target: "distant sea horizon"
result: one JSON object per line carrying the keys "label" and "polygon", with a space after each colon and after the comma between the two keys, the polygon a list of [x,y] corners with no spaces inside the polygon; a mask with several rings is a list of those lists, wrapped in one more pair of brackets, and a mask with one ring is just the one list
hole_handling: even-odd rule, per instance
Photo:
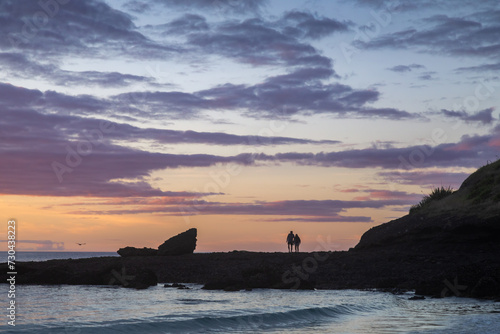
{"label": "distant sea horizon", "polygon": [[[115,252],[105,252],[65,251],[16,251],[15,258],[16,256],[15,262],[44,261],[58,259],[75,259],[88,258],[99,257],[120,256]],[[3,251],[4,256],[0,259],[0,263],[6,263],[8,254],[7,251]]]}
{"label": "distant sea horizon", "polygon": [[[79,259],[84,258],[107,257],[119,257],[120,255],[116,252],[81,251],[67,251],[54,250],[50,251],[16,251],[16,257],[15,262],[28,262],[32,261],[36,262],[43,261],[59,259]],[[8,251],[2,251],[3,255],[0,259],[0,263],[4,263],[7,262]],[[199,254],[204,253],[214,253],[212,252],[194,252]]]}

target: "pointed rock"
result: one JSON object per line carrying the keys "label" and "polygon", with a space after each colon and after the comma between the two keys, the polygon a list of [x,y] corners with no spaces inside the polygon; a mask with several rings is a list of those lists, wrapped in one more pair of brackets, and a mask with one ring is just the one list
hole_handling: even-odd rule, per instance
{"label": "pointed rock", "polygon": [[171,238],[166,241],[158,247],[158,255],[162,256],[167,255],[176,255],[189,254],[193,253],[196,247],[197,228],[192,228]]}

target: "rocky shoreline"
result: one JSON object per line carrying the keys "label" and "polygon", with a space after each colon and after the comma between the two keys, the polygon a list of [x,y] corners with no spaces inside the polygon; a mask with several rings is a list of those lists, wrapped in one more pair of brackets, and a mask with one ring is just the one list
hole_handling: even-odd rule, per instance
{"label": "rocky shoreline", "polygon": [[294,289],[382,289],[394,292],[409,290],[415,290],[417,294],[436,297],[455,296],[500,299],[500,248],[495,245],[479,245],[474,253],[452,246],[447,253],[429,251],[422,254],[415,249],[404,251],[400,249],[381,248],[377,250],[355,250],[335,252],[299,253],[266,253],[242,252],[191,254],[174,256],[103,257],[99,258],[56,260],[41,262],[22,262],[17,264],[18,274],[16,284],[120,285],[132,288],[146,288],[152,285],[171,282],[204,284],[204,288],[230,291],[259,288]]}

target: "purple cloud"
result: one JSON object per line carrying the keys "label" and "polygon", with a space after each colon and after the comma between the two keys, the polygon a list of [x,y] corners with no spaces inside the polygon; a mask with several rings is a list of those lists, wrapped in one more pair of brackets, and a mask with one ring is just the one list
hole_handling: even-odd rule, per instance
{"label": "purple cloud", "polygon": [[367,104],[377,101],[380,94],[374,90],[356,90],[348,86],[339,84],[322,84],[315,75],[323,73],[319,68],[317,72],[310,69],[306,70],[301,69],[289,74],[267,78],[263,83],[252,86],[238,85],[224,85],[196,93],[210,102],[211,105],[221,108],[237,109],[242,108],[248,109],[247,116],[259,118],[264,117],[274,118],[299,114],[329,114],[347,117],[371,117],[397,119],[408,119],[416,116],[404,111],[392,108],[376,108],[368,107]]}
{"label": "purple cloud", "polygon": [[479,66],[461,67],[456,69],[455,72],[487,72],[500,71],[500,61],[499,63],[487,64],[477,65]]}
{"label": "purple cloud", "polygon": [[27,55],[23,53],[0,53],[0,68],[2,72],[7,73],[11,76],[25,79],[29,78],[32,79],[34,78],[46,80],[60,86],[87,86],[92,85],[104,87],[124,87],[134,83],[155,83],[152,78],[114,72],[83,71],[79,72],[62,70],[53,64],[42,64],[36,61],[29,59]]}
{"label": "purple cloud", "polygon": [[152,1],[130,1],[136,6],[143,4],[151,4],[151,2],[157,5],[161,5],[166,7],[186,10],[213,11],[221,11],[225,13],[229,13],[238,14],[251,12],[252,13],[258,13],[262,7],[264,7],[269,2],[266,0],[239,1],[229,0],[216,0],[218,1],[210,0],[154,0]]}
{"label": "purple cloud", "polygon": [[[192,167],[206,167],[221,163],[252,164],[252,156],[248,154],[226,157],[203,154],[185,155],[150,153],[115,144],[114,141],[133,142],[142,139],[154,140],[160,143],[189,143],[219,145],[245,145],[326,144],[335,144],[337,141],[317,141],[284,137],[241,136],[222,133],[210,133],[156,129],[143,129],[125,124],[115,123],[92,118],[52,114],[47,115],[28,109],[15,109],[8,103],[10,99],[22,97],[26,104],[44,99],[42,93],[5,85],[0,87],[0,97],[4,92],[5,98],[1,102],[4,106],[0,111],[0,158],[10,163],[0,165],[0,192],[4,194],[29,194],[34,195],[120,197],[139,196],[182,196],[189,197],[207,195],[188,192],[171,192],[152,188],[144,179],[151,171],[165,168]],[[116,178],[136,180],[131,182],[115,182]]]}
{"label": "purple cloud", "polygon": [[129,15],[114,9],[102,1],[70,1],[65,3],[22,0],[7,0],[0,3],[0,12],[7,14],[0,19],[0,34],[5,37],[0,39],[0,46],[5,50],[12,48],[19,50],[30,50],[49,58],[56,58],[61,55],[83,55],[93,57],[103,55],[102,47],[106,45],[105,54],[109,58],[110,52],[123,55],[124,46],[127,46],[127,55],[131,57],[155,58],[178,52],[175,48],[155,43],[137,31],[132,19]]}
{"label": "purple cloud", "polygon": [[387,199],[383,200],[368,200],[352,201],[330,200],[299,200],[266,202],[262,201],[251,203],[229,203],[198,201],[193,202],[185,201],[184,205],[140,205],[133,208],[92,211],[73,211],[69,213],[74,214],[107,215],[122,215],[148,213],[152,213],[173,216],[216,215],[241,215],[264,216],[292,216],[285,218],[273,218],[268,221],[292,221],[315,222],[372,222],[371,217],[361,216],[343,216],[338,214],[348,209],[357,208],[368,208],[377,209],[384,208],[388,206],[406,206],[414,203],[404,199]]}
{"label": "purple cloud", "polygon": [[[319,56],[317,50],[309,44],[301,43],[294,37],[284,34],[270,26],[268,22],[263,21],[259,19],[249,19],[244,21],[235,23],[229,22],[222,25],[214,31],[191,34],[188,39],[189,44],[198,48],[205,53],[213,54],[217,54],[246,63],[257,65],[270,65],[274,64],[291,65],[297,64],[299,59],[304,60],[311,56]],[[309,63],[308,66],[315,66],[315,63]],[[324,60],[330,62],[328,58]]]}
{"label": "purple cloud", "polygon": [[[195,154],[191,155],[151,153],[114,145],[96,136],[84,141],[69,140],[60,132],[51,133],[51,128],[43,128],[30,134],[30,130],[42,125],[34,118],[30,121],[12,128],[2,126],[14,118],[11,116],[0,121],[1,128],[7,130],[1,132],[0,160],[9,162],[0,166],[0,192],[4,194],[22,194],[29,195],[119,197],[176,196],[193,197],[207,195],[187,192],[170,192],[152,188],[144,179],[154,170],[184,167],[207,167],[219,164],[253,165],[266,162],[283,163],[327,167],[406,169],[436,167],[477,167],[494,158],[500,145],[499,132],[484,136],[464,137],[460,142],[452,144],[442,144],[434,147],[426,146],[416,146],[404,148],[388,148],[378,149],[372,148],[323,153],[279,153],[274,155],[258,154],[242,154],[227,157],[204,154]],[[244,207],[232,207],[232,211],[249,212],[257,207],[252,205]],[[276,206],[258,207],[263,212],[273,212]],[[137,180],[130,182],[112,182],[117,179]],[[218,214],[229,207],[218,207]],[[48,122],[41,116],[42,121]]]}
{"label": "purple cloud", "polygon": [[500,144],[500,131],[494,130],[491,134],[482,136],[464,136],[458,143],[449,143],[432,146],[426,145],[397,148],[392,147],[382,148],[372,148],[348,150],[335,152],[303,153],[290,152],[284,153],[278,153],[274,155],[257,154],[251,157],[256,162],[260,161],[264,162],[268,161],[286,163],[284,162],[294,163],[300,165],[331,167],[358,168],[414,169],[418,168],[441,167],[479,167],[487,161],[495,160]]}
{"label": "purple cloud", "polygon": [[[100,128],[100,124],[105,120],[93,118],[68,115],[44,114],[31,110],[10,110],[7,104],[5,109],[0,112],[3,118],[0,123],[4,129],[10,129],[12,134],[3,137],[5,143],[9,143],[10,147],[22,150],[26,148],[26,144],[29,140],[33,141],[32,145],[43,146],[48,145],[46,151],[50,151],[52,145],[56,145],[58,141],[64,142],[70,138],[88,141],[88,137],[97,136],[93,131]],[[269,136],[248,136],[223,133],[202,132],[147,128],[140,128],[126,124],[106,121],[108,127],[112,127],[113,131],[95,139],[109,144],[117,140],[132,142],[143,139],[165,144],[204,144],[225,146],[230,145],[240,145],[263,146],[298,144],[337,144],[341,142],[332,140],[313,140],[287,137]],[[34,95],[37,100],[39,95]],[[0,85],[0,95],[2,90]]]}
{"label": "purple cloud", "polygon": [[421,51],[429,53],[438,53],[455,56],[497,57],[500,51],[500,45],[499,40],[500,32],[498,23],[499,11],[494,11],[497,18],[496,22],[487,18],[491,15],[491,11],[487,12],[477,12],[466,17],[450,17],[446,15],[435,15],[424,19],[423,23],[432,27],[426,29],[420,29],[410,28],[396,32],[383,35],[368,41],[355,40],[355,45],[360,48],[371,49],[392,48],[397,49],[412,48],[416,48]]}
{"label": "purple cloud", "polygon": [[458,189],[462,182],[470,175],[469,173],[433,171],[386,171],[377,173],[377,175],[390,184],[418,185],[423,187],[427,187],[450,186],[455,189]]}
{"label": "purple cloud", "polygon": [[185,14],[184,16],[178,19],[172,21],[166,24],[161,26],[157,26],[156,28],[164,28],[166,33],[180,35],[186,35],[191,33],[195,33],[209,30],[209,26],[206,20],[203,16],[192,14]]}
{"label": "purple cloud", "polygon": [[406,72],[410,72],[414,70],[415,69],[424,69],[425,67],[425,66],[418,64],[412,64],[408,65],[398,65],[387,69],[394,72],[397,72],[402,73]]}
{"label": "purple cloud", "polygon": [[329,217],[316,217],[288,218],[266,219],[260,221],[275,222],[315,222],[326,223],[347,222],[353,223],[358,222],[365,223],[369,223],[373,222],[373,218],[366,216],[350,216],[337,215]]}
{"label": "purple cloud", "polygon": [[330,18],[318,17],[310,13],[296,11],[292,11],[285,14],[282,20],[286,26],[285,31],[289,34],[304,38],[317,39],[324,37],[336,32],[344,32],[348,30],[348,23],[338,21]]}
{"label": "purple cloud", "polygon": [[457,118],[469,123],[474,122],[479,122],[483,124],[491,124],[495,120],[492,115],[494,108],[491,107],[480,111],[475,114],[471,115],[464,111],[456,111],[444,109],[441,110],[442,114],[448,117],[453,118]]}

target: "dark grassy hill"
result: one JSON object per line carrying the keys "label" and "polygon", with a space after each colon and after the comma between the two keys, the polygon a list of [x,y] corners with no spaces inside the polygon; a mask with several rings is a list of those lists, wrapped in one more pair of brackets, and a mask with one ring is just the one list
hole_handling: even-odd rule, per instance
{"label": "dark grassy hill", "polygon": [[500,160],[482,167],[468,177],[457,191],[453,192],[442,189],[434,192],[413,208],[408,215],[384,224],[374,227],[365,233],[356,247],[357,250],[383,246],[392,247],[399,244],[403,244],[408,248],[422,249],[429,248],[435,249],[458,248],[465,249],[469,248],[473,249],[479,244],[484,245],[500,243]]}

